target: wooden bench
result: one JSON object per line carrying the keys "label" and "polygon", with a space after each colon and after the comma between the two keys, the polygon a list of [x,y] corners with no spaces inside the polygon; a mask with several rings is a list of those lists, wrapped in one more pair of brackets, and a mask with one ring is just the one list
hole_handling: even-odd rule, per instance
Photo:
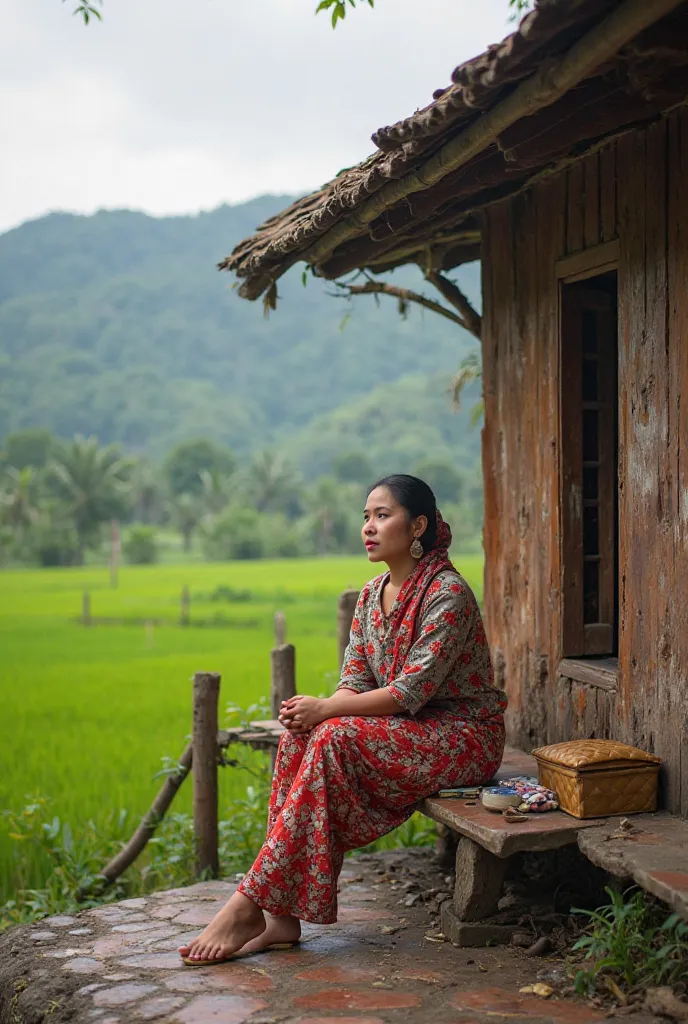
{"label": "wooden bench", "polygon": [[[610,823],[610,819],[593,819],[579,820],[561,811],[528,814],[528,821],[509,824],[502,815],[486,810],[478,800],[473,807],[463,798],[447,798],[429,797],[421,803],[419,810],[433,820],[446,826],[459,835],[456,857],[456,881],[453,899],[442,904],[441,918],[442,932],[457,946],[473,946],[508,942],[517,929],[516,925],[491,923],[485,920],[496,914],[510,857],[515,853],[553,850],[577,842],[580,831]],[[537,776],[537,765],[534,758],[515,748],[506,746],[501,767],[494,777],[495,781],[518,775]]]}

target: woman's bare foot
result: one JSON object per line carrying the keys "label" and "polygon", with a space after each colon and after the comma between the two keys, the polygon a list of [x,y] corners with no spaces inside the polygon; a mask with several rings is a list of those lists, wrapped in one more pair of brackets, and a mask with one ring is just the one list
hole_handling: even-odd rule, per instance
{"label": "woman's bare foot", "polygon": [[240,954],[259,952],[274,944],[295,943],[299,941],[301,934],[301,923],[299,919],[291,915],[274,916],[270,914],[265,914],[266,928],[261,934],[244,945],[240,950]]}
{"label": "woman's bare foot", "polygon": [[224,960],[247,944],[261,935],[266,929],[266,921],[262,910],[244,894],[237,891],[200,935],[186,946],[179,947],[179,953],[184,959],[199,960]]}

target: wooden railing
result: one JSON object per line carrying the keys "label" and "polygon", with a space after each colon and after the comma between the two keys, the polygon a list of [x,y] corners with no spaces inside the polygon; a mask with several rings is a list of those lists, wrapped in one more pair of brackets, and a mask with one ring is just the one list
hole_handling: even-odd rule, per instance
{"label": "wooden railing", "polygon": [[[214,672],[196,672],[193,679],[192,737],[181,756],[175,770],[168,775],[153,803],[128,843],[104,868],[100,876],[104,886],[113,883],[139,856],[163,819],[176,793],[190,772],[193,778],[193,815],[196,855],[196,874],[217,877],[219,872],[218,847],[219,800],[218,769],[224,763],[223,751],[233,744],[240,743],[255,749],[270,751],[273,771],[277,748],[283,728],[278,719],[281,703],[296,694],[295,647],[286,642],[286,625],[283,613],[278,612],[275,617],[275,646],[270,653],[270,695],[271,719],[223,730],[218,729],[218,722],[221,675]],[[340,594],[337,613],[338,664],[340,669],[348,641],[358,591],[348,590]],[[87,620],[85,607],[84,625]]]}

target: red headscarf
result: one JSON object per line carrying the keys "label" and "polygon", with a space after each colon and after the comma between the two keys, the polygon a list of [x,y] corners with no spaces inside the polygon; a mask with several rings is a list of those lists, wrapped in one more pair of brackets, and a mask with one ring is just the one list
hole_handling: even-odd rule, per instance
{"label": "red headscarf", "polygon": [[415,569],[407,578],[401,588],[390,617],[390,627],[395,636],[392,662],[389,679],[397,678],[405,662],[411,647],[416,638],[416,626],[421,606],[429,588],[437,575],[443,571],[449,570],[456,571],[448,556],[448,549],[452,540],[451,530],[437,509],[436,517],[437,527],[437,538],[435,546],[421,558]]}

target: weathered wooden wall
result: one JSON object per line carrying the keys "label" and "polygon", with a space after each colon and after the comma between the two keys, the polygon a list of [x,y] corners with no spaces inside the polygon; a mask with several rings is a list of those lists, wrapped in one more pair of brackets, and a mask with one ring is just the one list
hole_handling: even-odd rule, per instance
{"label": "weathered wooden wall", "polygon": [[[688,395],[688,114],[684,109],[653,126],[630,133],[515,198],[488,209],[485,215],[483,256],[485,424],[483,446],[486,493],[486,617],[498,678],[509,693],[508,723],[511,739],[527,747],[577,736],[611,736],[651,749],[665,759],[663,802],[672,811],[688,815]],[[560,589],[561,571],[559,488],[558,297],[554,266],[556,259],[619,237],[620,625],[617,692],[558,676],[561,653]]]}

